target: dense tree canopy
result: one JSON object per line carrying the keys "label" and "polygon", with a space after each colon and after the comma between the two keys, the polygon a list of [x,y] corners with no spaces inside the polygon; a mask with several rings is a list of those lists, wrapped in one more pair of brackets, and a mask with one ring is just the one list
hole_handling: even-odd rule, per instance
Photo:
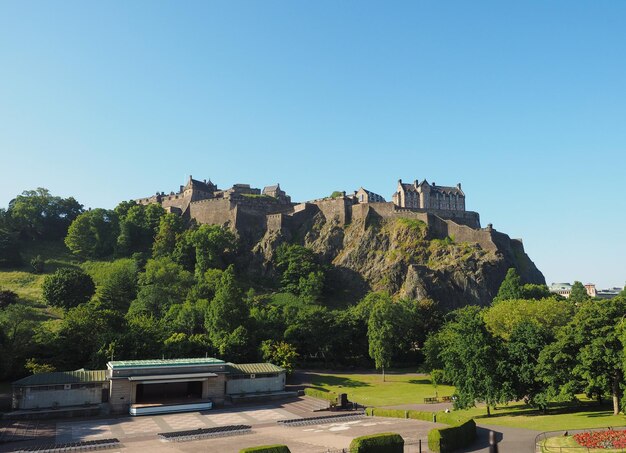
{"label": "dense tree canopy", "polygon": [[46,188],[38,188],[34,190],[25,191],[10,202],[6,213],[8,222],[12,229],[20,233],[24,238],[35,239],[56,239],[64,237],[70,224],[83,210],[83,206],[72,197],[66,198],[51,195]]}
{"label": "dense tree canopy", "polygon": [[62,268],[52,274],[47,276],[44,280],[42,287],[43,299],[50,305],[66,308],[72,308],[88,301],[95,294],[95,285],[91,277],[80,269]]}
{"label": "dense tree canopy", "polygon": [[112,254],[115,248],[119,231],[119,225],[117,216],[114,211],[99,209],[95,209],[80,214],[70,225],[65,241],[66,246],[75,254],[84,258],[100,258],[108,256]]}

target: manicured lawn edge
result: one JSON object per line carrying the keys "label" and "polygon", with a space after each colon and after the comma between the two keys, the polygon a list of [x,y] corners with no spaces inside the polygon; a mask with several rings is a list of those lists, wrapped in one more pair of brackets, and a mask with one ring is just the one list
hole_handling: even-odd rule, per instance
{"label": "manicured lawn edge", "polygon": [[428,435],[428,443],[429,449],[435,452],[445,453],[460,448],[468,446],[476,439],[476,424],[474,420],[457,416],[453,413],[437,412],[375,408],[366,408],[366,415],[371,416],[391,417],[395,418],[416,419],[432,422],[437,422],[452,425],[444,428],[435,428],[430,431]]}

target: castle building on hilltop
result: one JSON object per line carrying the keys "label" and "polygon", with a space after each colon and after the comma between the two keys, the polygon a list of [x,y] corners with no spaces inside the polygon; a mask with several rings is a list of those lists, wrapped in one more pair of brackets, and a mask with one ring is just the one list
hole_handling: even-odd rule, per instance
{"label": "castle building on hilltop", "polygon": [[415,209],[465,211],[465,195],[461,188],[460,182],[455,187],[443,186],[437,186],[434,182],[430,184],[425,180],[420,183],[416,180],[411,184],[403,183],[400,178],[396,192],[392,196],[393,202],[397,207]]}
{"label": "castle building on hilltop", "polygon": [[197,180],[190,176],[187,183],[176,192],[158,192],[152,196],[135,200],[139,204],[145,205],[155,203],[160,204],[165,210],[201,224],[221,225],[232,229],[251,240],[257,240],[268,231],[287,231],[297,235],[301,228],[305,228],[321,216],[339,226],[346,226],[354,221],[359,222],[373,217],[382,218],[409,217],[424,221],[444,235],[445,222],[450,221],[467,229],[460,231],[454,230],[454,234],[460,238],[467,233],[469,238],[473,238],[468,229],[480,229],[479,213],[465,210],[465,196],[459,183],[456,187],[441,186],[425,181],[406,184],[400,180],[392,202],[386,202],[384,197],[362,187],[348,195],[344,192],[328,197],[301,203],[292,203],[291,198],[278,184],[265,186],[262,190],[246,184],[235,184],[229,189],[220,189],[210,180]]}

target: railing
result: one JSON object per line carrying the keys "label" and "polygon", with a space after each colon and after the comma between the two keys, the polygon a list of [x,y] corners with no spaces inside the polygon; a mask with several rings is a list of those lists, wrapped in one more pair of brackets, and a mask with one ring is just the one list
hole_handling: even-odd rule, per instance
{"label": "railing", "polygon": [[[574,446],[546,445],[549,439],[568,436],[573,436],[574,434],[600,432],[610,430],[621,431],[626,430],[626,426],[622,426],[618,427],[614,427],[592,428],[554,431],[550,431],[541,433],[535,437],[535,453],[586,453],[599,450],[596,448],[591,448],[580,445]],[[626,448],[607,448],[606,450],[612,453],[626,453]]]}

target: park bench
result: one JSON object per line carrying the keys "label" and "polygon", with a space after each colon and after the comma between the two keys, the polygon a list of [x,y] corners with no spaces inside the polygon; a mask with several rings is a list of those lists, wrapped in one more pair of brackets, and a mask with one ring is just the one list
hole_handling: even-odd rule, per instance
{"label": "park bench", "polygon": [[437,403],[438,401],[437,397],[427,397],[425,398],[424,399],[424,403],[428,403],[432,404],[433,403]]}
{"label": "park bench", "polygon": [[441,397],[441,402],[446,402],[444,403],[452,402],[452,397],[450,396],[445,396]]}

